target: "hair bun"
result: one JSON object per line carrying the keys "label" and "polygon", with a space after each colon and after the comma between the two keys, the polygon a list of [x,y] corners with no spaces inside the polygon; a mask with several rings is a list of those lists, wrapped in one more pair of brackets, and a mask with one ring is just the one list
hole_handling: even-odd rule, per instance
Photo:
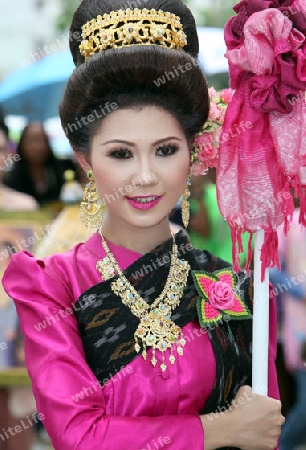
{"label": "hair bun", "polygon": [[[199,48],[195,22],[191,12],[181,0],[138,0],[129,4],[130,8],[146,9],[167,12],[179,17],[183,32],[187,37],[187,44],[181,49],[168,48],[162,45],[134,45],[102,50],[90,56],[86,63],[80,51],[81,35],[69,43],[77,67],[68,81],[60,107],[60,116],[64,130],[73,148],[86,153],[90,151],[91,138],[96,133],[104,119],[104,105],[116,105],[116,109],[149,106],[156,106],[169,112],[176,118],[183,130],[187,139],[191,141],[194,136],[202,127],[208,116],[209,106],[207,83],[196,59]],[[101,15],[127,8],[126,0],[83,0],[72,19],[71,36],[77,35],[85,24]],[[118,28],[125,22],[119,22]]]}

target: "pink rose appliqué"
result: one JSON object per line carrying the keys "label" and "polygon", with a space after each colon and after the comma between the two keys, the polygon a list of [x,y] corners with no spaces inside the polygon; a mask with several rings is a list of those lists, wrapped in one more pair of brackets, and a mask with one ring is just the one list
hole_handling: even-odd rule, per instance
{"label": "pink rose appliqu\u00e9", "polygon": [[213,272],[197,271],[191,271],[192,275],[197,291],[199,295],[196,306],[200,324],[204,328],[210,328],[229,320],[240,320],[251,319],[252,317],[247,305],[241,296],[237,287],[237,282],[238,278],[232,268],[225,268]]}
{"label": "pink rose appliqu\u00e9", "polygon": [[233,306],[235,299],[235,294],[232,288],[228,283],[220,281],[212,283],[209,289],[209,301],[211,305],[220,310],[225,310],[229,309]]}

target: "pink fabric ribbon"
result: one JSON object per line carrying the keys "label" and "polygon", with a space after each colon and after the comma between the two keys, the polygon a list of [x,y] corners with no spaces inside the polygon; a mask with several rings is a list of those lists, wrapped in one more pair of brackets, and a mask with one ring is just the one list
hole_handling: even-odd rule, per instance
{"label": "pink fabric ribbon", "polygon": [[[287,230],[294,208],[290,188],[294,187],[302,202],[306,201],[302,178],[306,160],[306,106],[304,93],[306,89],[306,52],[305,25],[302,32],[293,27],[293,21],[288,18],[290,11],[293,18],[293,6],[300,8],[306,19],[306,5],[299,1],[289,2],[256,0],[247,2],[243,1],[233,9],[238,10],[238,16],[229,20],[225,28],[225,35],[228,48],[226,55],[229,61],[231,85],[236,91],[226,113],[219,147],[219,164],[217,168],[217,192],[219,206],[222,214],[228,221],[232,231],[233,245],[233,260],[235,271],[239,266],[238,253],[241,249],[241,234],[247,230],[251,235],[259,229],[265,229],[265,240],[262,250],[262,277],[266,268],[279,263],[277,251],[278,244],[276,229],[283,221]],[[306,225],[306,204],[302,204],[300,221]]]}

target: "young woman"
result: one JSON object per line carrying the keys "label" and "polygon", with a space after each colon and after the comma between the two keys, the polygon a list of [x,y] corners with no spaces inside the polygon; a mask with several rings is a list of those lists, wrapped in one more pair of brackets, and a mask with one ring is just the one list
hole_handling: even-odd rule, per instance
{"label": "young woman", "polygon": [[15,162],[11,171],[6,173],[4,177],[4,184],[10,188],[20,192],[34,197],[40,206],[59,200],[61,189],[65,181],[64,176],[65,170],[76,170],[74,163],[68,159],[57,159],[54,155],[49,142],[49,139],[44,129],[42,124],[34,122],[27,125],[22,132],[16,153],[20,157]]}
{"label": "young woman", "polygon": [[[138,0],[138,10],[130,11],[123,0],[84,0],[76,11],[71,28],[71,48],[76,67],[67,85],[60,109],[61,120],[80,163],[90,177],[81,207],[83,219],[91,223],[98,229],[89,240],[74,247],[71,251],[38,260],[26,252],[15,256],[4,277],[4,286],[16,303],[25,336],[25,353],[39,412],[45,416],[44,423],[56,450],[121,449],[158,449],[166,447],[177,450],[231,448],[263,450],[276,448],[282,422],[274,362],[276,341],[274,305],[271,303],[271,335],[269,359],[269,397],[251,394],[251,319],[251,282],[244,274],[233,275],[229,264],[204,251],[194,249],[182,231],[172,237],[167,216],[183,193],[184,220],[187,221],[188,179],[193,138],[207,119],[209,105],[206,81],[197,63],[198,41],[193,17],[182,1]],[[104,212],[102,223],[98,221],[101,208]],[[169,82],[159,82],[165,76]]]}

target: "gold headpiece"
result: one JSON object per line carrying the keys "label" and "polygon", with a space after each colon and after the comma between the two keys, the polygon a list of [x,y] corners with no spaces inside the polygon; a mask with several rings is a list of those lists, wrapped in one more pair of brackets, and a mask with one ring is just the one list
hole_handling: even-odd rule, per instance
{"label": "gold headpiece", "polygon": [[157,44],[167,48],[182,49],[187,43],[187,39],[180,22],[180,18],[174,14],[167,12],[144,9],[136,9],[117,10],[108,14],[100,15],[83,25],[82,30],[82,41],[80,47],[80,53],[84,56],[86,61],[94,54],[110,48],[118,48],[126,46],[139,45],[150,45]]}

